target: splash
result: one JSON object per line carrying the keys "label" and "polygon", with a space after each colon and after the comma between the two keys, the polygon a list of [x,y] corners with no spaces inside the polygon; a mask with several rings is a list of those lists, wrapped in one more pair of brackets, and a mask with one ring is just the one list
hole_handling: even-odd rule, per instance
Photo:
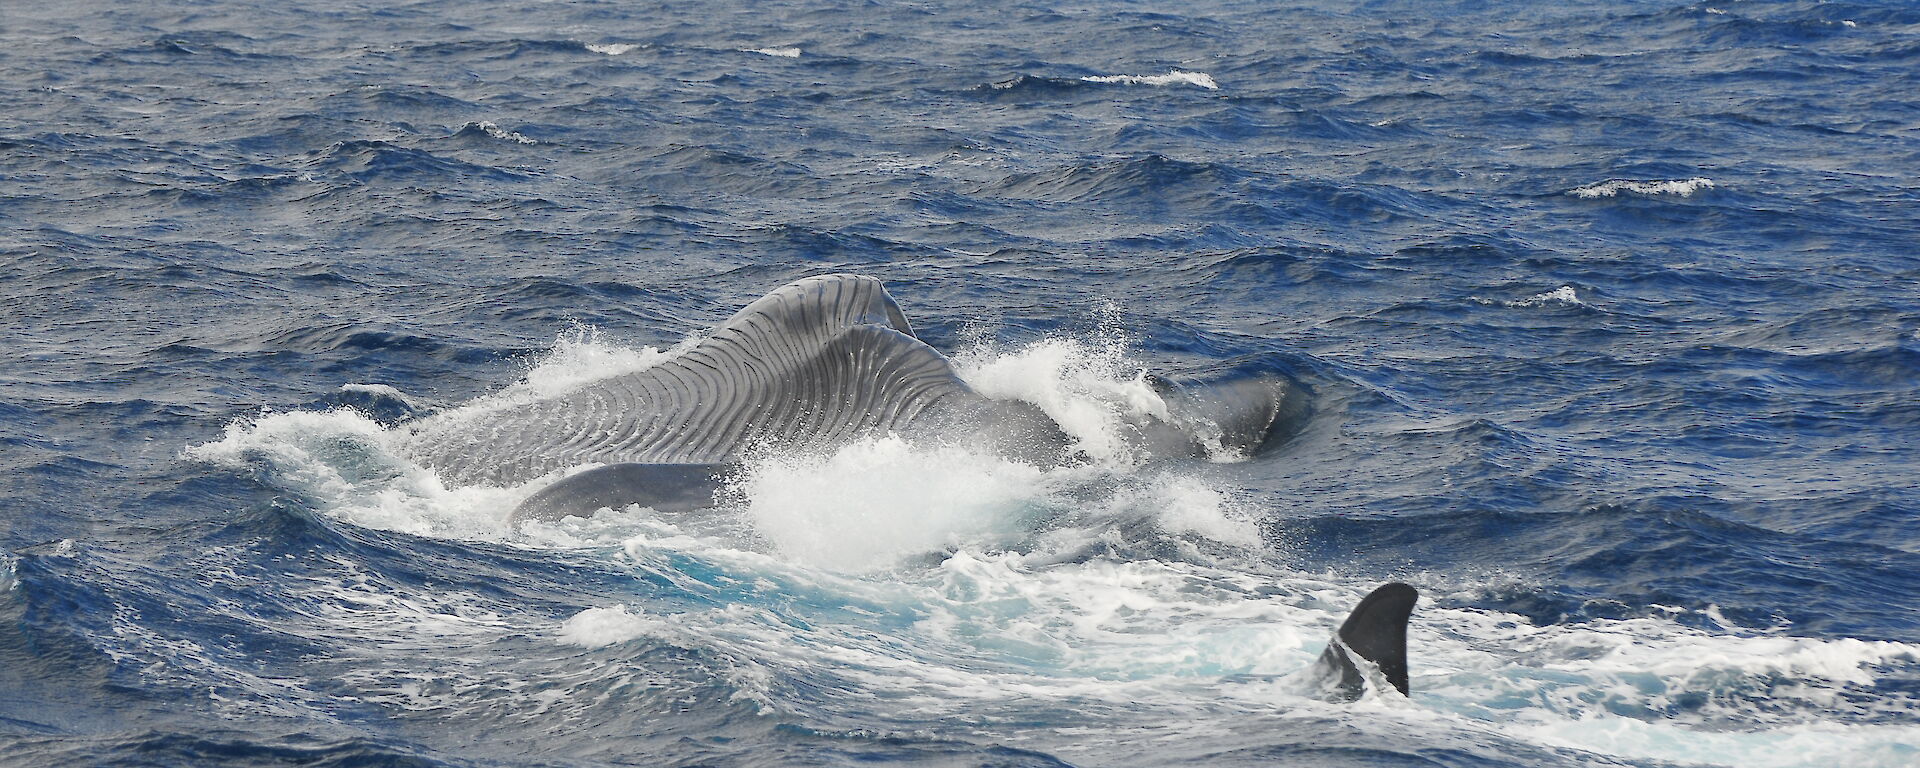
{"label": "splash", "polygon": [[1073,448],[1101,464],[1115,468],[1136,465],[1143,458],[1127,438],[1130,423],[1146,417],[1166,419],[1168,407],[1145,379],[1144,370],[1127,357],[1127,337],[1109,327],[1093,338],[1050,337],[1014,350],[1005,350],[985,340],[966,348],[952,358],[957,372],[976,392],[991,398],[1023,401],[1039,407],[1074,441]]}
{"label": "splash", "polygon": [[[262,468],[275,482],[313,500],[320,512],[356,525],[426,536],[497,540],[507,533],[506,516],[520,501],[564,474],[540,478],[515,488],[447,487],[434,472],[408,459],[404,446],[413,426],[385,427],[355,410],[343,409],[262,414],[227,425],[221,439],[190,447],[182,453],[189,459],[243,469]],[[646,368],[676,353],[648,347],[632,349],[607,342],[593,329],[582,327],[561,335],[548,353],[531,364],[522,378],[500,391],[433,416],[429,420],[460,420],[563,393],[590,382]],[[388,385],[351,385],[411,403],[409,395]]]}
{"label": "splash", "polygon": [[429,471],[406,460],[397,449],[401,435],[348,408],[327,411],[265,414],[228,425],[221,439],[185,449],[185,458],[241,469],[262,469],[277,483],[313,501],[320,512],[359,526],[426,536],[457,538],[496,538],[505,528],[505,516],[529,491],[519,489],[447,488]]}
{"label": "splash", "polygon": [[[413,636],[476,649],[531,633],[588,656],[582,667],[527,681],[472,663],[432,671],[398,668],[347,680],[393,706],[456,713],[494,705],[456,692],[515,684],[547,690],[529,713],[586,711],[598,686],[632,668],[631,655],[665,642],[714,660],[739,697],[771,710],[834,712],[847,702],[814,691],[885,691],[903,723],[942,718],[959,699],[990,722],[1035,707],[1068,712],[1097,701],[1136,721],[1186,721],[1201,708],[1218,728],[1259,728],[1278,712],[1387,722],[1367,725],[1444,741],[1467,731],[1628,759],[1792,766],[1837,749],[1847,765],[1908,765],[1920,748],[1896,722],[1911,715],[1909,702],[1865,691],[1911,675],[1920,655],[1913,645],[1694,628],[1669,617],[1540,626],[1508,613],[1424,604],[1415,615],[1413,701],[1378,695],[1339,709],[1318,701],[1302,675],[1366,585],[1280,569],[1267,559],[1258,519],[1270,513],[1199,475],[1143,463],[1125,446],[1127,420],[1164,408],[1141,381],[1124,336],[1108,329],[1085,337],[1053,337],[1014,347],[975,342],[956,357],[961,373],[982,392],[1028,401],[1055,417],[1091,458],[1080,466],[1038,467],[953,444],[883,435],[816,456],[769,451],[750,457],[728,501],[708,519],[665,517],[639,507],[512,529],[504,514],[551,477],[511,489],[447,487],[399,451],[405,427],[385,427],[349,410],[265,414],[233,424],[220,439],[188,449],[189,457],[258,471],[341,522],[426,536],[496,541],[631,573],[693,607],[665,609],[631,595],[555,617],[545,609],[500,616],[465,605],[464,598],[365,581],[315,586],[332,607],[313,618],[373,645]],[[628,349],[584,330],[565,335],[513,385],[430,418],[458,418],[655,364],[674,351]]]}
{"label": "splash", "polygon": [[436,420],[461,420],[563,394],[593,382],[645,369],[676,356],[699,341],[701,337],[693,336],[665,351],[649,346],[632,349],[603,338],[595,328],[582,326],[562,334],[549,352],[532,362],[521,379],[496,393],[480,397],[466,404],[432,417]]}
{"label": "splash", "polygon": [[856,572],[892,566],[903,557],[963,546],[996,549],[1018,532],[1017,522],[1049,497],[1050,476],[1040,469],[1005,459],[948,446],[916,448],[895,435],[851,444],[825,457],[779,456],[754,462],[740,488],[756,530],[781,554],[817,567]]}
{"label": "splash", "polygon": [[[1259,532],[1231,492],[1175,470],[1141,471],[1143,458],[1129,441],[1131,424],[1149,416],[1165,417],[1165,406],[1126,354],[1126,337],[1109,327],[1087,338],[1052,337],[1010,350],[977,343],[955,360],[961,375],[988,396],[1028,401],[1058,421],[1089,461],[1084,465],[1041,467],[962,445],[878,435],[825,454],[804,454],[769,446],[743,459],[744,470],[725,509],[750,524],[752,536],[781,555],[815,567],[853,572],[887,568],[912,557],[958,547],[1001,549],[1027,535],[1029,519],[1073,513],[1095,520],[1150,519],[1162,533],[1197,537],[1233,546],[1258,546]],[[646,369],[698,342],[696,336],[669,350],[626,348],[584,327],[566,333],[512,385],[412,423],[388,427],[350,409],[263,414],[229,425],[221,439],[186,449],[190,459],[265,471],[275,482],[313,500],[320,512],[356,525],[428,536],[514,540],[537,545],[574,546],[618,536],[603,530],[584,540],[579,532],[536,525],[534,532],[510,530],[505,518],[520,501],[584,465],[506,488],[450,485],[406,455],[408,440],[420,426],[478,418],[495,411],[568,392],[590,382]],[[354,385],[408,403],[413,398],[387,385]]]}

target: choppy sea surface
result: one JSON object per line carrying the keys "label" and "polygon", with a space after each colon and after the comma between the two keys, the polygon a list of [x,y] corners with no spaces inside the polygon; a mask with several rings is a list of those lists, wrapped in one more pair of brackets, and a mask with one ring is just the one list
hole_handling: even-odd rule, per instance
{"label": "choppy sea surface", "polygon": [[[0,4],[0,765],[717,765],[1910,766],[1920,762],[1920,10],[1904,2],[888,2],[158,2]],[[1086,461],[1051,467],[878,436],[824,455],[760,455],[721,509],[674,517],[638,508],[514,528],[506,512],[537,488],[450,487],[399,448],[414,418],[512,402],[644,367],[782,282],[834,271],[881,277],[922,335],[983,392],[1040,404],[1080,442]],[[1243,461],[1148,461],[1116,440],[1141,373],[1220,370],[1275,359],[1313,390],[1314,416],[1291,442]],[[1413,695],[1321,702],[1299,679],[1353,601],[1387,579],[1423,590],[1411,629]]]}

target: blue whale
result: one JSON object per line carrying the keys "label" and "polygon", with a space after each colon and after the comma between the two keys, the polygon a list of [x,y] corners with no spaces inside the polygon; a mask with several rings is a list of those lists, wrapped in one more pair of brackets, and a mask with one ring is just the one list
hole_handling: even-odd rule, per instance
{"label": "blue whale", "polygon": [[[775,289],[669,359],[648,368],[591,383],[556,396],[479,415],[425,420],[410,426],[406,450],[445,479],[456,483],[512,485],[583,464],[602,465],[564,478],[527,498],[513,511],[511,521],[552,520],[635,504],[670,513],[712,506],[747,450],[772,444],[788,450],[825,451],[877,432],[964,434],[989,440],[999,451],[1065,461],[1070,441],[1043,413],[1029,404],[986,398],[966,386],[946,357],[915,337],[909,321],[876,278],[839,273],[803,279]],[[1250,453],[1288,438],[1310,413],[1308,392],[1292,378],[1271,372],[1195,380],[1147,379],[1166,406],[1165,416],[1141,417],[1131,425],[1134,443],[1156,455],[1195,456],[1227,451]],[[1356,606],[1309,671],[1311,681],[1333,701],[1355,701],[1368,687],[1367,666],[1403,696],[1409,689],[1405,634],[1418,591],[1392,582],[1373,591]]]}
{"label": "blue whale", "polygon": [[[836,273],[798,280],[756,300],[676,355],[649,368],[594,382],[554,397],[475,416],[417,422],[406,439],[408,452],[453,484],[516,485],[555,471],[588,464],[605,465],[562,479],[521,503],[512,520],[553,519],[636,504],[667,512],[709,505],[745,452],[764,445],[799,451],[831,450],[868,434],[964,434],[1002,453],[1042,462],[1070,461],[1066,435],[1034,405],[984,397],[967,386],[944,355],[916,338],[906,316],[876,278]],[[1307,390],[1282,373],[1257,373],[1193,380],[1147,379],[1167,406],[1164,417],[1140,417],[1129,426],[1133,442],[1153,456],[1196,456],[1222,452],[1252,453],[1291,434],[1310,411]]]}

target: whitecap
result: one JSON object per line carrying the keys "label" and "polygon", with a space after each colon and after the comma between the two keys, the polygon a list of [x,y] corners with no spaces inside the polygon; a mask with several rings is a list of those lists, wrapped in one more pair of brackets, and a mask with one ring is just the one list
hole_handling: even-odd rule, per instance
{"label": "whitecap", "polygon": [[1584,186],[1571,190],[1567,194],[1577,197],[1586,198],[1614,197],[1623,191],[1643,195],[1656,195],[1669,194],[1688,197],[1700,190],[1713,188],[1718,185],[1712,180],[1701,176],[1689,179],[1642,181],[1615,179]]}
{"label": "whitecap", "polygon": [[1095,83],[1162,86],[1181,84],[1187,84],[1210,90],[1219,90],[1219,84],[1210,74],[1199,72],[1190,72],[1175,69],[1164,75],[1123,75],[1091,76],[1081,77],[1082,81]]}
{"label": "whitecap", "polygon": [[1482,305],[1518,308],[1536,307],[1552,305],[1559,306],[1592,306],[1580,299],[1575,289],[1571,286],[1562,286],[1551,291],[1544,292],[1519,300],[1501,300],[1489,299],[1477,296],[1470,297],[1472,301]]}
{"label": "whitecap", "polygon": [[537,141],[520,133],[506,130],[501,128],[496,124],[490,121],[481,121],[472,124],[492,138],[511,141],[522,144],[537,144]]}
{"label": "whitecap", "polygon": [[1585,302],[1580,299],[1572,286],[1562,286],[1551,291],[1541,293],[1520,301],[1509,302],[1507,306],[1520,307],[1531,307],[1552,304],[1567,306],[1584,306]]}
{"label": "whitecap", "polygon": [[660,629],[661,623],[638,612],[630,612],[625,604],[608,607],[586,609],[569,618],[561,626],[557,639],[564,643],[586,648],[596,648],[622,643],[652,634]]}
{"label": "whitecap", "polygon": [[586,44],[586,50],[610,56],[618,56],[640,48],[638,44],[612,43],[610,44]]}
{"label": "whitecap", "polygon": [[783,58],[799,58],[802,53],[801,49],[797,47],[770,47],[768,48],[746,49],[739,49],[743,52],[755,53],[768,56]]}

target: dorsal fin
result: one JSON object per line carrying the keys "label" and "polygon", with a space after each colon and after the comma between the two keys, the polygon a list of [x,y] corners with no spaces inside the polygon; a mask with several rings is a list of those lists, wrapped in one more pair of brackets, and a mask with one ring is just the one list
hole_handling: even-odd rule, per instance
{"label": "dorsal fin", "polygon": [[1410,585],[1395,582],[1383,585],[1369,594],[1353,609],[1314,666],[1329,682],[1336,699],[1347,701],[1357,700],[1365,690],[1365,677],[1347,654],[1356,654],[1378,668],[1384,678],[1403,695],[1409,695],[1409,669],[1406,652],[1406,629],[1412,610],[1418,598],[1418,591]]}

